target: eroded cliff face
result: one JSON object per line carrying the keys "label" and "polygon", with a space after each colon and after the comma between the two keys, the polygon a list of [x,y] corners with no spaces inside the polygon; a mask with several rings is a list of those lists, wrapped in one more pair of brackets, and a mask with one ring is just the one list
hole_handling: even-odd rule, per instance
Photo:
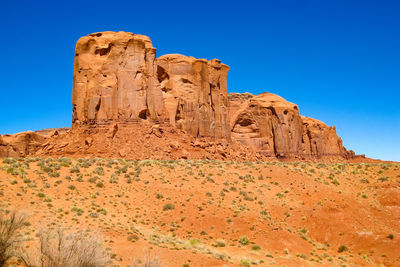
{"label": "eroded cliff face", "polygon": [[262,160],[269,158],[291,158],[302,159],[328,157],[351,158],[355,153],[345,149],[334,127],[330,127],[317,120],[300,116],[298,106],[274,94],[264,93],[256,96],[249,94],[227,93],[227,78],[229,67],[216,59],[210,61],[176,54],[164,55],[156,59],[156,50],[147,36],[124,32],[99,32],[80,38],[76,45],[73,80],[73,94],[72,99],[73,109],[72,130],[48,130],[0,136],[0,157],[38,155],[82,155],[142,158],[220,158],[235,160],[240,159]]}
{"label": "eroded cliff face", "polygon": [[112,122],[126,122],[149,118],[156,120],[162,118],[163,106],[163,100],[160,86],[157,79],[155,59],[156,51],[148,37],[125,32],[102,32],[88,35],[79,39],[76,45],[73,80],[73,124],[102,124]]}
{"label": "eroded cliff face", "polygon": [[263,93],[259,95],[252,97],[245,101],[232,117],[232,123],[231,127],[232,133],[232,138],[247,144],[257,150],[259,150],[271,156],[286,156],[300,152],[302,129],[302,124],[297,105],[286,101],[282,98],[276,95],[269,93]]}
{"label": "eroded cliff face", "polygon": [[227,75],[229,70],[228,66],[215,59],[208,61],[204,59],[197,59],[175,54],[162,56],[157,59],[159,80],[163,93],[165,109],[170,123],[178,128],[183,130],[197,137],[212,137],[230,139],[227,90]]}
{"label": "eroded cliff face", "polygon": [[96,126],[112,123],[127,123],[145,120],[160,122],[167,122],[197,137],[230,138],[226,79],[229,67],[215,59],[210,61],[179,55],[166,55],[156,59],[156,51],[148,37],[124,32],[104,32],[91,34],[78,40],[75,53],[73,84],[73,125],[92,125]]}
{"label": "eroded cliff face", "polygon": [[347,157],[350,153],[342,146],[342,140],[337,136],[335,128],[329,127],[320,121],[299,115],[299,110],[298,106],[285,100],[281,97],[270,93],[263,93],[256,96],[249,94],[230,94],[229,99],[231,106],[230,120],[232,133],[232,139],[236,140],[251,147],[255,150],[268,156],[285,157],[317,157],[330,156]]}
{"label": "eroded cliff face", "polygon": [[351,156],[354,152],[346,150],[342,143],[342,139],[338,137],[335,127],[330,127],[318,120],[311,118],[301,116],[303,123],[303,135],[302,139],[303,145],[303,149],[302,153],[308,155],[317,156],[322,155],[329,156],[336,155]]}

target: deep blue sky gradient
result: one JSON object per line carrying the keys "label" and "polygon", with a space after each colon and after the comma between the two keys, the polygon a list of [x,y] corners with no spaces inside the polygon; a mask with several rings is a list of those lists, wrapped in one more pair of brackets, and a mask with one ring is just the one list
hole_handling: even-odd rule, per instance
{"label": "deep blue sky gradient", "polygon": [[1,101],[0,134],[65,126],[71,126],[71,100],[73,61],[75,43],[81,36],[105,30],[133,32],[150,36],[159,56],[168,53],[178,53],[206,59],[218,58],[230,66],[228,85],[230,92],[249,92],[257,94],[265,91],[275,93],[299,105],[301,114],[315,118],[336,127],[347,148],[374,158],[400,161],[400,1],[380,0],[373,1],[329,0],[205,1],[22,1],[2,1],[0,9],[1,50],[0,79]]}

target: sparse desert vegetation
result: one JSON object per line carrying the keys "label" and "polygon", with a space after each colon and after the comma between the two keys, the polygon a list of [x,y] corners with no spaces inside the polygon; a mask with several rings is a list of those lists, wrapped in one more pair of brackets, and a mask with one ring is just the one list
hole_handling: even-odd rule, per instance
{"label": "sparse desert vegetation", "polygon": [[[179,160],[171,161],[149,160],[134,161],[121,159],[15,158],[0,159],[0,200],[2,213],[0,229],[0,261],[12,264],[35,266],[263,266],[289,266],[305,264],[358,265],[375,265],[396,266],[400,264],[400,165],[396,163],[328,163],[296,162],[227,162],[208,160]],[[63,244],[58,250],[56,244]]]}

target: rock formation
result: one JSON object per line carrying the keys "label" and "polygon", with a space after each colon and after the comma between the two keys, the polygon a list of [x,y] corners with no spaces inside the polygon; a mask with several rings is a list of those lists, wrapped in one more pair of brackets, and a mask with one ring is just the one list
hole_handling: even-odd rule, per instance
{"label": "rock formation", "polygon": [[143,158],[201,158],[262,160],[268,158],[289,158],[352,157],[355,153],[344,148],[335,128],[327,126],[319,121],[299,115],[299,107],[274,94],[264,93],[256,96],[249,94],[227,93],[227,75],[230,68],[216,59],[208,61],[176,54],[164,55],[156,59],[156,50],[147,36],[124,32],[99,32],[80,38],[76,45],[74,65],[72,102],[73,108],[72,129],[47,130],[0,136],[0,157],[8,156],[45,155],[66,155]]}
{"label": "rock formation", "polygon": [[232,139],[239,141],[268,156],[285,157],[313,157],[332,156],[345,157],[352,154],[342,146],[342,140],[337,136],[335,127],[329,127],[320,121],[302,116],[300,116],[298,106],[285,100],[281,97],[270,93],[263,93],[256,96],[247,93],[245,94],[229,94],[230,107],[230,119],[232,134]]}
{"label": "rock formation", "polygon": [[18,157],[19,155],[14,149],[11,145],[4,141],[4,139],[0,134],[0,157]]}
{"label": "rock formation", "polygon": [[302,140],[303,146],[302,154],[314,156],[328,156],[333,155],[348,156],[352,156],[354,152],[346,150],[342,143],[342,139],[337,136],[336,129],[335,127],[330,127],[318,120],[311,118],[301,116],[303,123],[303,133]]}
{"label": "rock formation", "polygon": [[282,156],[294,154],[299,152],[301,144],[302,130],[302,124],[297,105],[286,101],[279,96],[268,93],[264,93],[248,99],[232,117],[233,122],[231,126],[232,133],[232,137],[237,140],[247,144],[257,150],[263,151],[270,156]]}
{"label": "rock formation", "polygon": [[46,140],[46,137],[31,131],[26,131],[28,132],[24,132],[12,135],[8,135],[0,136],[0,157],[21,157],[25,156],[32,155],[38,150],[42,147]]}
{"label": "rock formation", "polygon": [[230,139],[229,121],[228,114],[227,81],[228,66],[215,59],[208,61],[204,59],[197,59],[180,55],[175,54],[162,56],[157,59],[158,69],[158,75],[163,93],[165,106],[170,123],[186,131],[194,136],[203,137],[209,136],[219,138]]}
{"label": "rock formation", "polygon": [[136,122],[140,119],[154,121],[166,121],[196,136],[203,137],[230,138],[228,115],[227,87],[226,82],[229,67],[215,59],[210,61],[179,55],[166,55],[156,59],[156,51],[148,37],[124,32],[104,32],[91,34],[78,40],[75,53],[73,84],[73,125],[100,125],[118,122],[125,123]]}
{"label": "rock formation", "polygon": [[161,90],[157,78],[155,60],[156,50],[147,36],[123,32],[103,32],[88,35],[79,39],[76,45],[73,80],[73,125],[80,124],[100,124],[112,122],[128,122],[149,117],[156,120],[162,116],[163,108],[163,102]]}
{"label": "rock formation", "polygon": [[228,96],[228,103],[229,101],[228,109],[230,124],[231,126],[233,122],[230,120],[232,120],[234,116],[233,116],[241,107],[245,101],[249,99],[254,97],[254,95],[250,93],[229,93]]}

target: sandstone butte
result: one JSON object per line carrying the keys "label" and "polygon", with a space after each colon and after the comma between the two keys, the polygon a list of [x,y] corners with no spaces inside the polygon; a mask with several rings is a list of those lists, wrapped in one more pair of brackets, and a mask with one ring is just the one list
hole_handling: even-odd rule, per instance
{"label": "sandstone butte", "polygon": [[215,59],[209,61],[176,54],[164,55],[156,59],[156,50],[147,36],[124,32],[99,32],[80,38],[76,44],[73,77],[72,112],[72,128],[39,131],[0,136],[0,157],[21,156],[63,156],[124,157],[133,159],[148,158],[168,159],[187,158],[197,158],[239,160],[300,159],[304,160],[317,159],[353,160],[364,156],[355,156],[354,152],[346,150],[334,127],[329,127],[320,121],[300,115],[298,106],[285,100],[281,97],[270,93],[263,93],[259,95],[228,93],[227,84],[228,66]]}

